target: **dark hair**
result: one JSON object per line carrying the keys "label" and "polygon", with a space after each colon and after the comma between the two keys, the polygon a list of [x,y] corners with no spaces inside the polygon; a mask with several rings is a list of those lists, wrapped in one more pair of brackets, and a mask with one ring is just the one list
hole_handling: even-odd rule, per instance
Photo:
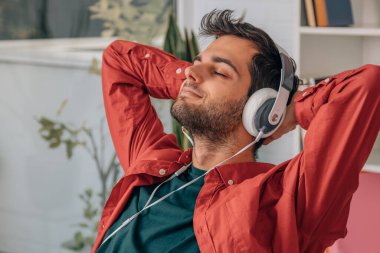
{"label": "dark hair", "polygon": [[[214,36],[217,38],[224,35],[232,35],[249,40],[258,52],[254,55],[250,64],[248,67],[251,75],[251,85],[248,93],[248,97],[261,88],[272,88],[278,91],[281,73],[281,59],[276,45],[267,33],[256,27],[239,19],[233,18],[233,10],[217,10],[215,9],[204,16],[202,19],[200,27],[200,34],[207,36]],[[294,88],[291,92],[288,102],[289,105],[292,98],[298,87],[299,80],[297,76],[294,77]],[[264,139],[262,139],[255,145],[254,154],[256,156],[258,148],[262,146]],[[296,66],[294,60],[292,59],[295,72]]]}

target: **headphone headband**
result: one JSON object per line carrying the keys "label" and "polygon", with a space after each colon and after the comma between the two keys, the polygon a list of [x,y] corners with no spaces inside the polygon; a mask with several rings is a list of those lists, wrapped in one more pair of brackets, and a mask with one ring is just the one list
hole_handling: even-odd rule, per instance
{"label": "headphone headband", "polygon": [[276,45],[278,49],[281,60],[282,67],[281,69],[281,73],[280,86],[284,86],[290,92],[291,92],[293,88],[294,72],[294,66],[293,61],[286,51],[280,46],[277,43]]}
{"label": "headphone headband", "polygon": [[279,52],[281,60],[282,65],[281,70],[281,75],[279,89],[274,103],[270,113],[269,113],[268,118],[269,124],[276,125],[280,122],[281,118],[285,116],[285,109],[291,92],[293,88],[294,72],[294,67],[293,62],[285,50],[281,46],[277,45]]}

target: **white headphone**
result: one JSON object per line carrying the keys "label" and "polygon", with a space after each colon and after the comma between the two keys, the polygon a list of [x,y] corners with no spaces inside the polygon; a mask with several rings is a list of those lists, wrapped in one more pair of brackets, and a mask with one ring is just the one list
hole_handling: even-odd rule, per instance
{"label": "white headphone", "polygon": [[291,92],[294,88],[293,79],[294,81],[294,65],[292,60],[285,50],[277,44],[279,52],[282,66],[281,71],[280,87],[278,91],[271,88],[262,88],[252,94],[245,105],[243,112],[243,124],[248,133],[255,137],[261,132],[263,133],[262,137],[264,138],[269,136],[276,131],[283,121],[286,112],[287,102]]}

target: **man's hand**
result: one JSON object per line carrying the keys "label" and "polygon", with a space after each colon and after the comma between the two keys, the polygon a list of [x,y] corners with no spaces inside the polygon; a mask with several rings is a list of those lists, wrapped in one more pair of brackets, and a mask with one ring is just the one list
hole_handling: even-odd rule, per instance
{"label": "man's hand", "polygon": [[294,95],[291,103],[287,108],[285,117],[283,122],[281,125],[271,136],[267,137],[263,143],[265,145],[270,143],[274,140],[278,139],[285,134],[295,129],[297,124],[297,121],[295,116],[294,105],[294,99],[300,91],[297,91]]}

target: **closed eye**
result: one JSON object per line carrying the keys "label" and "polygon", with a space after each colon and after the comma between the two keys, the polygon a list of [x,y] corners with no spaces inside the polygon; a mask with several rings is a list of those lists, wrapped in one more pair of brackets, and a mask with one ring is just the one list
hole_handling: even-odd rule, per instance
{"label": "closed eye", "polygon": [[228,77],[224,74],[220,72],[214,71],[214,74],[222,77],[226,78]]}

